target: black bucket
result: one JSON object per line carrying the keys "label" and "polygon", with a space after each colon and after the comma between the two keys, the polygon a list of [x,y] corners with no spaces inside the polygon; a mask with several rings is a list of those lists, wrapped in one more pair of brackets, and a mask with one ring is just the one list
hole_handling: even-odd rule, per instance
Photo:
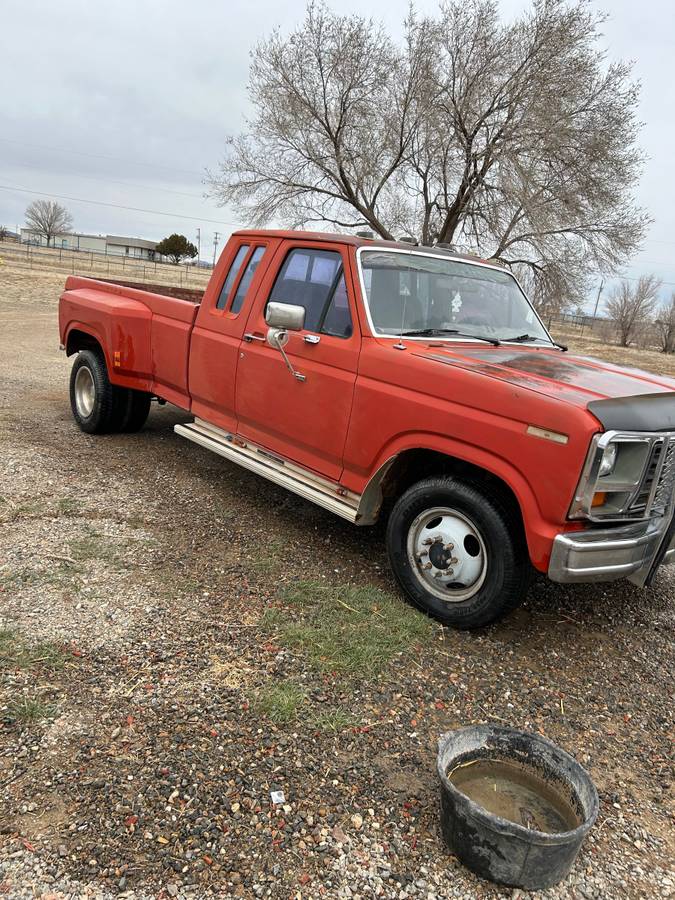
{"label": "black bucket", "polygon": [[[491,725],[476,725],[447,733],[439,739],[438,772],[441,784],[441,821],[443,836],[450,850],[469,868],[480,876],[495,882],[531,890],[548,888],[558,883],[569,873],[585,837],[597,817],[599,803],[596,789],[590,777],[574,758],[550,741],[539,735]],[[563,830],[538,830],[536,818],[527,822],[527,826],[500,816],[475,802],[453,784],[448,775],[459,774],[481,760],[484,767],[495,762],[518,766],[524,772],[530,771],[540,784],[549,786],[564,802],[570,813]]]}

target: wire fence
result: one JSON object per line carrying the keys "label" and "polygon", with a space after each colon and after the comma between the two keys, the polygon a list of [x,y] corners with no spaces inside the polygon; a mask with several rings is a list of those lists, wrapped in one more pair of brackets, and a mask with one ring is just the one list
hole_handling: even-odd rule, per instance
{"label": "wire fence", "polygon": [[128,280],[163,282],[189,287],[199,287],[205,285],[211,274],[212,266],[198,266],[189,264],[174,264],[128,257],[124,255],[105,253],[101,251],[64,248],[49,248],[9,241],[0,241],[0,257],[14,268],[91,276],[108,277],[120,276]]}

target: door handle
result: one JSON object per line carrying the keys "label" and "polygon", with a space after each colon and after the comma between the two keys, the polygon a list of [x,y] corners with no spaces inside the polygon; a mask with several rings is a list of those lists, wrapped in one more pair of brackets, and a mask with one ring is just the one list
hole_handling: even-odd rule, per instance
{"label": "door handle", "polygon": [[320,341],[320,336],[311,334],[304,336],[304,342],[313,345],[317,345]]}
{"label": "door handle", "polygon": [[262,335],[257,334],[248,332],[243,334],[243,339],[249,343],[255,340],[265,342],[266,338]]}

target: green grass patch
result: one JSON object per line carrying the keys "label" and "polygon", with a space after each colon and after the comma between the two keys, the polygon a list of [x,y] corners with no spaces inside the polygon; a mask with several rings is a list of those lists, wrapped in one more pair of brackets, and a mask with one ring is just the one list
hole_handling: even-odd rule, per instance
{"label": "green grass patch", "polygon": [[41,574],[35,570],[27,568],[23,568],[9,574],[3,575],[0,579],[0,586],[4,590],[10,590],[15,591],[27,587],[40,581]]}
{"label": "green grass patch", "polygon": [[308,718],[309,724],[317,731],[336,734],[358,726],[360,724],[360,720],[341,706],[318,710],[311,713]]}
{"label": "green grass patch", "polygon": [[349,676],[370,677],[377,675],[397,656],[410,652],[416,644],[430,639],[433,627],[429,620],[396,597],[371,586],[331,585],[305,580],[288,586],[281,596],[287,606],[268,610],[262,618],[261,625],[276,633],[278,641],[306,653],[313,665],[324,673],[335,672]]}
{"label": "green grass patch", "polygon": [[21,699],[12,701],[8,704],[7,714],[11,722],[17,722],[23,724],[33,724],[51,716],[54,711],[53,707],[37,697],[22,697]]}
{"label": "green grass patch", "polygon": [[284,545],[283,541],[271,539],[264,542],[256,551],[250,562],[251,568],[259,573],[273,573],[279,566],[283,557]]}
{"label": "green grass patch", "polygon": [[0,669],[33,668],[41,667],[53,671],[62,669],[69,655],[63,647],[53,642],[28,643],[22,636],[12,629],[0,628]]}
{"label": "green grass patch", "polygon": [[260,689],[255,696],[254,705],[256,710],[264,714],[275,724],[287,724],[296,718],[299,708],[305,701],[307,695],[305,689],[297,683],[290,681],[286,681],[269,685]]}
{"label": "green grass patch", "polygon": [[70,556],[78,562],[86,562],[96,560],[106,562],[114,563],[116,559],[116,548],[105,536],[95,532],[93,532],[82,537],[74,539],[69,544],[70,552]]}
{"label": "green grass patch", "polygon": [[58,498],[56,506],[57,512],[59,516],[70,517],[75,516],[81,511],[81,504],[72,498],[66,498]]}
{"label": "green grass patch", "polygon": [[26,501],[18,504],[8,500],[7,498],[0,498],[2,502],[0,508],[6,515],[4,521],[11,522],[23,518],[40,518],[46,515],[44,502],[37,500]]}

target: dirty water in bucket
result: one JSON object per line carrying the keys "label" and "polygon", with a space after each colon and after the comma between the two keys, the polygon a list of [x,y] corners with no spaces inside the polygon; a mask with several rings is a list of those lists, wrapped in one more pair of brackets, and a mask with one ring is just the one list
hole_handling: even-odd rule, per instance
{"label": "dirty water in bucket", "polygon": [[507,761],[488,758],[481,758],[457,765],[448,771],[448,780],[461,792],[490,813],[530,829],[550,834],[566,832],[578,827],[582,823],[571,804],[549,783],[535,773],[531,768]]}

